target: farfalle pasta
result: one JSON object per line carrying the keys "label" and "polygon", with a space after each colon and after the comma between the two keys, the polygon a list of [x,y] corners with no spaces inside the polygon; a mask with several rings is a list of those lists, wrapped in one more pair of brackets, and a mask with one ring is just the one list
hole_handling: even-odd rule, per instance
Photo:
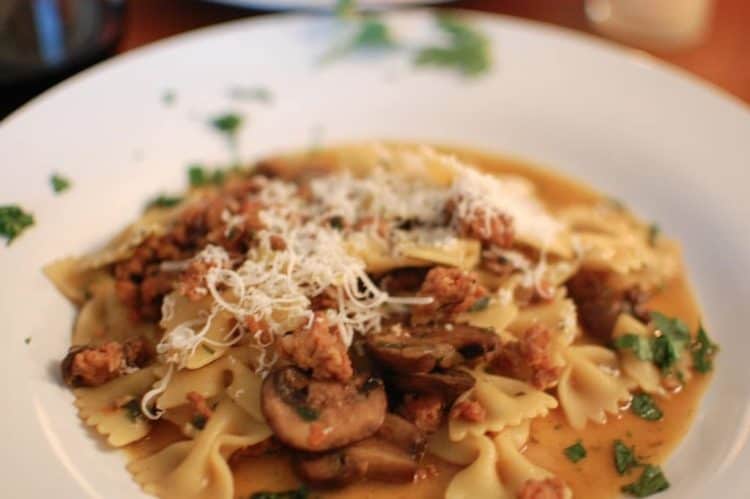
{"label": "farfalle pasta", "polygon": [[[586,452],[586,447],[610,448],[599,432],[586,433],[591,426],[615,427],[610,440],[623,439],[623,428],[641,428],[643,419],[656,429],[688,425],[687,417],[674,420],[672,404],[696,403],[717,349],[699,323],[684,277],[678,247],[621,206],[554,176],[514,163],[465,151],[454,154],[425,146],[375,144],[272,157],[243,168],[215,174],[166,206],[155,204],[100,251],[48,264],[44,273],[79,310],[68,354],[62,359],[62,379],[73,388],[80,417],[112,446],[139,449],[127,467],[144,492],[164,499],[228,499],[236,497],[306,497],[333,489],[342,497],[434,496],[438,482],[445,498],[568,499],[575,496],[614,497],[621,483],[597,483],[592,490],[581,490],[578,477],[613,464],[613,456]],[[647,445],[655,467],[675,442],[653,444],[645,431],[618,447],[637,453]],[[635,482],[628,490],[648,491],[649,484]]]}

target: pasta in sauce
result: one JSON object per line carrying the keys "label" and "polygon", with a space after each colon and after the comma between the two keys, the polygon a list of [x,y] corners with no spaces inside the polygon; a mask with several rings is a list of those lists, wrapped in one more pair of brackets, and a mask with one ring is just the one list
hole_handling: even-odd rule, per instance
{"label": "pasta in sauce", "polygon": [[321,490],[326,497],[554,499],[613,497],[621,491],[645,497],[669,487],[660,465],[686,432],[708,379],[716,345],[708,338],[686,281],[678,245],[634,217],[626,208],[562,177],[515,162],[469,151],[400,144],[348,147],[270,158],[245,170],[228,172],[221,183],[196,186],[174,207],[153,207],[103,249],[90,255],[53,262],[44,270],[60,291],[79,308],[70,351],[62,363],[63,378],[73,387],[80,416],[112,446],[126,448],[132,458],[127,468],[144,491],[162,498],[228,499],[234,497],[303,497]]}

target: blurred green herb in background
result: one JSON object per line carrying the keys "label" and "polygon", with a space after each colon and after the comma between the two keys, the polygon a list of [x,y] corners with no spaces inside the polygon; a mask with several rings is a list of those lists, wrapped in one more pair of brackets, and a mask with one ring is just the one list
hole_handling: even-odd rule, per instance
{"label": "blurred green herb in background", "polygon": [[452,16],[442,15],[437,18],[438,27],[448,36],[448,44],[441,46],[431,46],[420,49],[415,59],[415,65],[420,66],[437,66],[454,69],[467,76],[477,76],[487,71],[491,65],[490,45],[487,37],[464,21]]}

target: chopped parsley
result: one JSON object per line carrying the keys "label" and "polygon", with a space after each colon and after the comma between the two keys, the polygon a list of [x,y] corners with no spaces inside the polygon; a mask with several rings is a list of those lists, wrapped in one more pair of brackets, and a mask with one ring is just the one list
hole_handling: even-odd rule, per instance
{"label": "chopped parsley", "polygon": [[614,339],[613,344],[615,348],[622,350],[629,350],[640,360],[652,362],[660,369],[663,375],[673,374],[681,381],[682,373],[674,369],[677,362],[689,346],[693,357],[693,367],[699,372],[709,372],[712,368],[712,359],[719,348],[710,341],[704,329],[700,327],[695,339],[691,344],[691,336],[687,326],[680,319],[672,318],[658,312],[651,312],[651,322],[657,332],[657,336],[649,338],[630,333],[625,334]]}
{"label": "chopped parsley", "polygon": [[188,167],[188,179],[191,187],[198,187],[210,185],[219,185],[224,182],[226,175],[225,170],[217,169],[212,171],[200,164],[193,164]]}
{"label": "chopped parsley", "polygon": [[650,395],[645,393],[639,393],[634,395],[631,404],[631,411],[638,416],[643,419],[651,421],[656,421],[662,419],[663,415],[662,411],[656,404]]}
{"label": "chopped parsley", "polygon": [[249,499],[308,499],[309,495],[309,490],[304,484],[298,489],[279,492],[270,492],[264,491],[253,493]]}
{"label": "chopped parsley", "polygon": [[197,414],[191,419],[191,423],[195,428],[199,430],[203,430],[204,429],[207,422],[207,418],[203,415],[201,414]]}
{"label": "chopped parsley", "polygon": [[348,53],[354,52],[360,50],[376,50],[391,49],[397,46],[387,25],[375,16],[367,16],[362,19],[357,30],[351,39],[342,45],[336,46],[323,57],[322,62],[329,62]]}
{"label": "chopped parsley", "polygon": [[487,71],[491,65],[490,44],[486,36],[461,20],[448,16],[438,16],[437,23],[441,30],[449,36],[449,44],[442,46],[433,46],[422,48],[417,54],[415,61],[416,66],[424,66],[429,65],[449,68],[457,70],[467,76],[476,76]]}
{"label": "chopped parsley", "polygon": [[5,237],[8,245],[26,229],[34,224],[34,218],[32,214],[25,212],[17,205],[0,206],[0,236]]}
{"label": "chopped parsley", "polygon": [[50,180],[51,185],[53,190],[55,194],[61,193],[67,190],[72,186],[70,180],[63,176],[56,173],[51,175]]}
{"label": "chopped parsley", "polygon": [[31,337],[27,337],[24,339],[24,343],[27,345],[29,345],[31,342],[32,338]]}
{"label": "chopped parsley", "polygon": [[213,355],[215,352],[215,350],[204,344],[201,344],[202,347],[208,354]]}
{"label": "chopped parsley", "polygon": [[173,89],[168,89],[163,92],[162,97],[162,103],[167,106],[172,106],[176,101],[176,93]]}
{"label": "chopped parsley", "polygon": [[587,456],[587,452],[580,440],[572,445],[564,449],[564,454],[571,462],[576,463],[582,460]]}
{"label": "chopped parsley", "polygon": [[659,466],[650,465],[646,465],[641,475],[636,481],[621,488],[622,491],[636,497],[646,497],[663,491],[669,488],[670,485]]}
{"label": "chopped parsley", "polygon": [[488,308],[490,301],[490,296],[485,296],[478,299],[473,303],[469,309],[469,312],[475,312],[482,311]]}
{"label": "chopped parsley", "polygon": [[300,417],[304,420],[309,422],[317,420],[319,416],[319,412],[315,409],[308,406],[302,405],[296,406],[296,411]]}
{"label": "chopped parsley", "polygon": [[655,246],[661,232],[659,225],[653,222],[648,229],[648,242],[651,247]]}
{"label": "chopped parsley", "polygon": [[142,416],[140,400],[134,398],[119,407],[124,410],[126,415],[131,422],[135,422],[138,418]]}
{"label": "chopped parsley", "polygon": [[651,312],[651,318],[655,327],[661,334],[652,340],[652,352],[654,364],[662,370],[662,373],[666,374],[671,372],[675,364],[690,341],[690,334],[686,325],[679,319],[668,317],[658,312]]}
{"label": "chopped parsley", "polygon": [[235,86],[229,90],[229,96],[234,99],[252,101],[256,101],[266,103],[271,103],[273,100],[273,94],[268,88],[260,86],[248,87]]}
{"label": "chopped parsley", "polygon": [[711,371],[713,367],[713,358],[718,351],[718,346],[711,341],[702,325],[699,328],[696,338],[692,346],[692,350],[693,368],[700,373],[706,373]]}
{"label": "chopped parsley", "polygon": [[628,333],[614,339],[613,343],[616,348],[622,350],[631,350],[639,360],[648,361],[653,361],[653,354],[651,344],[651,339],[646,337],[630,333]]}
{"label": "chopped parsley", "polygon": [[634,452],[634,448],[626,446],[621,440],[615,440],[613,448],[615,466],[617,471],[621,476],[628,472],[633,468],[639,465],[639,463]]}
{"label": "chopped parsley", "polygon": [[234,137],[243,124],[243,117],[238,114],[229,112],[229,113],[221,114],[211,119],[210,123],[216,130],[227,135],[229,137]]}
{"label": "chopped parsley", "polygon": [[173,207],[182,202],[184,198],[180,196],[173,196],[161,194],[147,203],[147,208],[168,208]]}

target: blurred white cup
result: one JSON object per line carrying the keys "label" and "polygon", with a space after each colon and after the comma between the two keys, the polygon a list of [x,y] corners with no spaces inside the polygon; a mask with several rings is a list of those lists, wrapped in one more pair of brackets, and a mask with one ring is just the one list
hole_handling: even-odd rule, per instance
{"label": "blurred white cup", "polygon": [[586,0],[586,15],[595,29],[605,35],[633,45],[660,50],[673,50],[695,46],[703,40],[709,27],[713,9],[713,0]]}

